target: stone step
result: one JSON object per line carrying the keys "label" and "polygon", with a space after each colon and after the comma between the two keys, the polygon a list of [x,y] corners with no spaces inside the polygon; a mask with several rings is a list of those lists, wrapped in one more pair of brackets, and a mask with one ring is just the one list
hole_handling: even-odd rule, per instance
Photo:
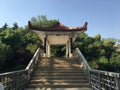
{"label": "stone step", "polygon": [[[76,63],[74,62],[69,63],[63,62],[59,62],[58,64],[58,62],[53,64],[41,62],[37,64],[39,65],[38,66],[44,65],[45,66],[50,66],[61,65],[65,65],[69,66],[67,65],[72,66],[79,66],[82,65],[77,62]],[[71,65],[71,63],[72,63],[72,64]]]}
{"label": "stone step", "polygon": [[44,79],[40,79],[36,80],[32,80],[31,79],[30,84],[36,84],[43,83],[47,83],[52,84],[57,83],[61,84],[62,83],[69,83],[67,84],[76,83],[80,83],[78,84],[83,83],[87,83],[87,80],[80,80],[82,79],[74,80],[75,79],[71,80],[56,80],[52,79],[54,80],[50,79],[52,80]]}
{"label": "stone step", "polygon": [[68,63],[73,62],[78,62],[76,63],[80,62],[76,59],[72,60],[73,59],[69,60],[71,59],[42,59],[37,62],[40,62],[49,63],[50,61],[50,64],[54,62],[55,63],[60,63],[64,62]]}
{"label": "stone step", "polygon": [[43,59],[39,60],[39,62],[42,61],[78,61],[80,60],[73,58],[75,59],[66,59],[62,58],[64,59],[54,58],[55,59],[52,58],[50,59]]}
{"label": "stone step", "polygon": [[71,70],[67,71],[57,70],[52,70],[54,71],[51,70],[47,71],[49,70],[45,70],[41,71],[43,70],[39,71],[41,70],[37,70],[33,73],[47,73],[45,74],[49,73],[53,74],[54,73],[60,73],[58,74],[64,73],[68,73],[72,74],[77,73],[84,75],[83,71],[71,71],[73,70],[69,71]]}
{"label": "stone step", "polygon": [[48,75],[50,76],[46,75],[41,76],[43,75],[39,76],[33,76],[31,79],[31,80],[36,79],[43,79],[41,78],[51,80],[52,78],[53,80],[56,79],[60,80],[58,79],[71,80],[71,79],[78,80],[86,80],[86,77],[84,76],[78,76],[80,75],[76,76],[65,76],[57,75],[59,76]]}
{"label": "stone step", "polygon": [[82,88],[84,87],[80,88],[48,88],[45,87],[41,88],[28,88],[24,90],[93,90],[90,88]]}
{"label": "stone step", "polygon": [[43,60],[39,62],[38,61],[38,66],[45,66],[49,67],[47,66],[52,67],[62,67],[60,66],[67,67],[80,67],[82,65],[77,61],[71,61],[59,60],[55,61],[57,60],[53,61],[49,61],[51,60],[47,61],[49,60]]}
{"label": "stone step", "polygon": [[34,71],[39,70],[48,70],[52,71],[53,70],[66,71],[72,70],[72,71],[76,70],[74,71],[83,71],[82,68],[74,67],[55,67],[57,68],[51,67],[40,67],[36,66],[38,67],[34,67]]}
{"label": "stone step", "polygon": [[30,84],[29,83],[28,88],[35,88],[39,87],[40,88],[44,87],[49,88],[82,88],[83,87],[90,88],[90,87],[88,83],[53,83],[55,84],[43,83],[42,82],[38,84]]}
{"label": "stone step", "polygon": [[78,58],[74,57],[68,57],[70,58],[64,57],[60,57],[62,58],[58,57],[59,58],[55,57],[57,58],[45,57],[41,57],[41,60],[57,60],[55,59],[60,60],[78,60]]}
{"label": "stone step", "polygon": [[76,64],[80,62],[77,60],[41,60],[37,62],[40,63],[46,63],[50,64],[55,63],[55,64],[60,63],[76,63]]}
{"label": "stone step", "polygon": [[57,90],[57,88],[51,89],[53,88],[48,88],[44,87],[40,88],[42,87],[38,88],[40,87],[36,88],[27,88],[23,90]]}
{"label": "stone step", "polygon": [[38,69],[46,69],[51,70],[49,69],[54,70],[75,70],[84,71],[80,68],[74,67],[63,68],[59,68],[47,67],[39,67],[37,66],[33,68]]}
{"label": "stone step", "polygon": [[72,64],[68,64],[62,63],[64,64],[53,64],[55,65],[42,64],[36,65],[39,67],[46,67],[59,68],[70,68],[68,67],[75,68],[81,68],[82,65],[78,64],[74,64],[70,65]]}
{"label": "stone step", "polygon": [[41,67],[40,68],[36,68],[35,67],[34,72],[43,72],[41,71],[46,72],[72,72],[75,73],[73,72],[83,73],[83,70],[74,68],[65,69],[59,68],[51,68],[45,67],[47,68]]}
{"label": "stone step", "polygon": [[[83,70],[82,70],[80,62],[79,63],[78,59],[74,58],[43,58],[37,63],[39,64],[35,67],[34,68],[34,73],[33,73],[29,83],[28,88],[33,88],[33,90],[35,90],[35,88],[40,88],[40,90],[48,90],[46,89],[44,88],[50,88],[54,90],[55,90],[55,88],[89,88],[88,80],[87,79],[85,75],[84,74]],[[89,89],[87,90],[92,90],[90,89]],[[81,89],[77,89],[79,90]]]}
{"label": "stone step", "polygon": [[55,64],[81,64],[77,61],[52,61],[52,63],[49,62],[51,61],[41,61],[37,63],[40,64],[45,64],[50,65],[54,63]]}
{"label": "stone step", "polygon": [[76,73],[68,72],[60,73],[62,72],[58,73],[60,72],[45,72],[47,73],[44,72],[42,73],[35,73],[32,75],[46,75],[44,76],[48,75],[52,75],[55,76],[53,75],[66,76],[84,76],[84,74],[82,73],[74,72]]}

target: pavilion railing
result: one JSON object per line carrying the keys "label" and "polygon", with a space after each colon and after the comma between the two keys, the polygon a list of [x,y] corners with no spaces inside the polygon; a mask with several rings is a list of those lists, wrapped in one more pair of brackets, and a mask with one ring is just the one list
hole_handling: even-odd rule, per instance
{"label": "pavilion railing", "polygon": [[24,90],[24,89],[29,82],[30,78],[31,75],[34,69],[34,65],[35,67],[37,63],[40,58],[40,52],[41,54],[40,50],[41,52],[40,48],[38,48],[33,57],[26,68],[27,69],[21,70],[10,72],[0,74],[0,83],[2,83],[4,87],[4,90]]}
{"label": "pavilion railing", "polygon": [[94,89],[92,90],[120,90],[120,73],[116,73],[112,72],[104,71],[91,69],[91,68],[88,64],[86,60],[78,48],[77,48],[74,53],[73,55],[78,58],[81,63],[81,68],[82,66],[83,70],[87,77],[89,81],[90,86]]}

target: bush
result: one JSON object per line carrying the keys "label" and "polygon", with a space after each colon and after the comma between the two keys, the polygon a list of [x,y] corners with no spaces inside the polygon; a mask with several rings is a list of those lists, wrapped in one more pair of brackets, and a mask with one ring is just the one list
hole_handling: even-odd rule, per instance
{"label": "bush", "polygon": [[13,56],[13,52],[9,45],[4,44],[0,43],[0,68],[3,68],[5,63],[5,61],[6,63],[8,59],[11,60],[12,60]]}

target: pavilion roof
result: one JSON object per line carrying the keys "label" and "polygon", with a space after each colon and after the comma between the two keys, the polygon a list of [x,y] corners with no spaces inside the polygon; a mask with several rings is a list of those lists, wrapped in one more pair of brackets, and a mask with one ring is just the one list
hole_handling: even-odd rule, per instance
{"label": "pavilion roof", "polygon": [[62,24],[58,21],[57,23],[52,26],[45,28],[40,27],[32,25],[30,21],[28,23],[28,27],[33,30],[42,31],[86,31],[87,29],[87,24],[89,23],[85,22],[86,23],[82,26],[73,28],[69,27],[66,26]]}

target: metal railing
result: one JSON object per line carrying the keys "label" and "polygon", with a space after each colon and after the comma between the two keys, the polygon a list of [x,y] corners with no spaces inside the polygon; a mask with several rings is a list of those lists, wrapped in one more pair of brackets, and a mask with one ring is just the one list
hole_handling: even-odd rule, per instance
{"label": "metal railing", "polygon": [[[81,63],[81,65],[83,69],[83,70],[87,77],[89,81],[89,83],[93,89],[94,90],[120,90],[120,75],[119,73],[115,73],[111,72],[103,71],[91,69],[91,68],[88,64],[86,60],[78,48],[77,48],[74,53],[74,56],[78,58]],[[36,52],[26,68],[27,69],[17,71],[9,72],[0,74],[0,82],[4,85],[4,89],[7,90],[24,90],[24,89],[29,82],[31,75],[32,74],[34,70],[34,65],[35,67],[37,63],[40,58],[40,55],[41,51],[39,47]]]}
{"label": "metal railing", "polygon": [[94,90],[120,90],[120,73],[116,73],[112,72],[104,71],[91,69],[91,68],[88,64],[86,60],[78,48],[77,48],[74,53],[73,55],[79,59],[81,63],[81,65],[83,69],[83,70],[87,77],[89,81],[89,83],[93,89]]}
{"label": "metal railing", "polygon": [[26,68],[27,69],[21,70],[10,72],[0,74],[0,83],[2,83],[4,87],[4,90],[24,90],[24,89],[29,82],[30,78],[31,75],[34,69],[34,67],[37,63],[40,58],[40,48],[38,48],[33,57]]}

